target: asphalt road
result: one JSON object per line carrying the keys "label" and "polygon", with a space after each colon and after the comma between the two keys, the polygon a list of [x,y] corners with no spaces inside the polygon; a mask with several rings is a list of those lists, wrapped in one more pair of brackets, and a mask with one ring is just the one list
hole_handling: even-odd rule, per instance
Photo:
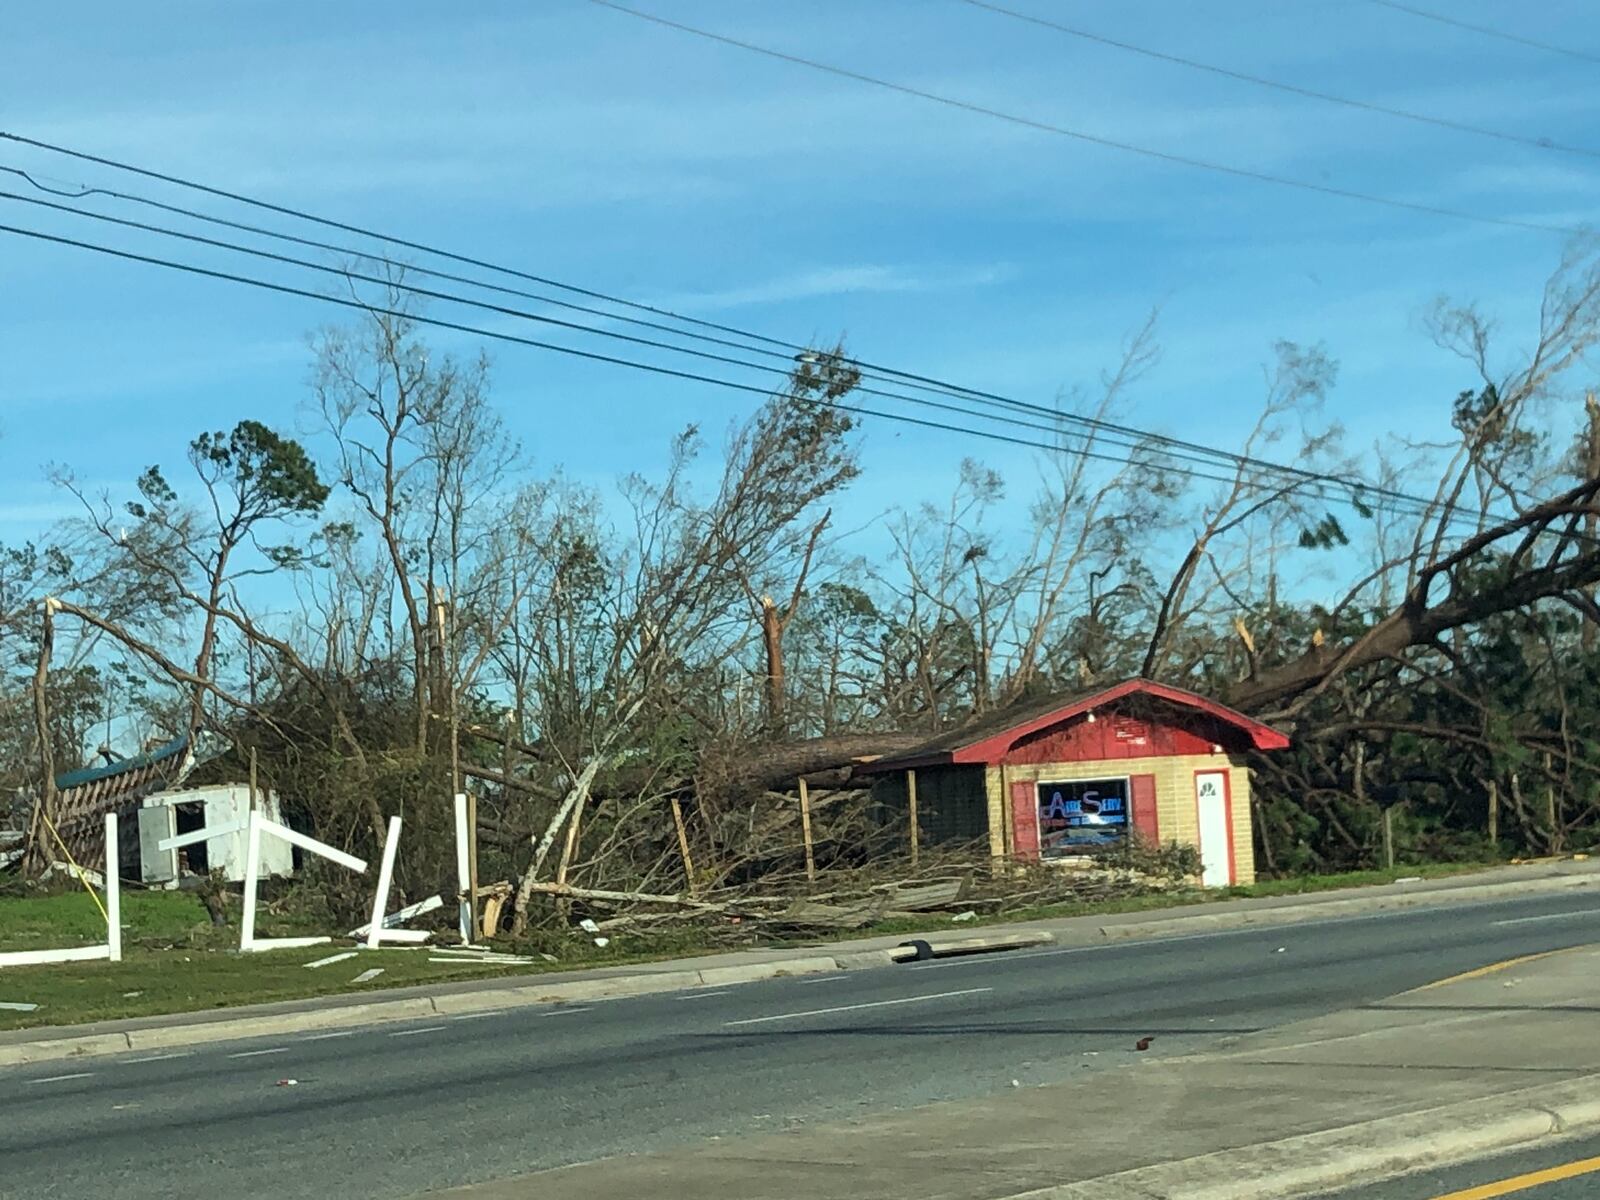
{"label": "asphalt road", "polygon": [[1456,1200],[1464,1192],[1474,1200],[1504,1196],[1522,1200],[1591,1200],[1600,1193],[1600,1137],[1555,1140],[1538,1149],[1498,1156],[1455,1167],[1429,1171],[1375,1185],[1329,1195],[1326,1200]]}
{"label": "asphalt road", "polygon": [[389,1198],[608,1155],[901,1107],[1068,1079],[1136,1060],[1135,1039],[1154,1037],[1151,1054],[1193,1051],[1219,1039],[1356,1005],[1511,956],[1600,940],[1600,900],[1584,893],[1083,948],[1056,948],[559,1007],[534,1006],[461,1018],[210,1045],[164,1055],[128,1055],[0,1070],[0,1196],[129,1200],[186,1195]]}

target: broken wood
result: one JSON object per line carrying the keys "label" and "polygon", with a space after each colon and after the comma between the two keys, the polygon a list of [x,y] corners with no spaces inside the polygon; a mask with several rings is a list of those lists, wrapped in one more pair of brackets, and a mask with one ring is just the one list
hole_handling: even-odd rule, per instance
{"label": "broken wood", "polygon": [[522,889],[531,894],[542,894],[568,898],[585,899],[618,903],[635,903],[658,904],[693,908],[708,911],[724,911],[730,908],[728,904],[707,903],[683,896],[586,888],[563,884],[524,881]]}
{"label": "broken wood", "polygon": [[807,880],[814,882],[816,873],[810,814],[808,786],[803,777],[798,780],[799,800]]}
{"label": "broken wood", "polygon": [[677,841],[683,865],[687,891],[692,895],[696,892],[694,869],[680,802],[675,795],[669,800],[675,828]]}

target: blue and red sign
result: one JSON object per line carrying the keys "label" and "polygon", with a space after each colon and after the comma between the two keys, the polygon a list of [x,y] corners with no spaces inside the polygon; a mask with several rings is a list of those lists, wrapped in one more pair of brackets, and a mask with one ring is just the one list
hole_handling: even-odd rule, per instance
{"label": "blue and red sign", "polygon": [[1118,843],[1126,838],[1128,826],[1128,800],[1126,779],[1060,782],[1040,782],[1037,786],[1041,843],[1044,857],[1077,853],[1096,847]]}

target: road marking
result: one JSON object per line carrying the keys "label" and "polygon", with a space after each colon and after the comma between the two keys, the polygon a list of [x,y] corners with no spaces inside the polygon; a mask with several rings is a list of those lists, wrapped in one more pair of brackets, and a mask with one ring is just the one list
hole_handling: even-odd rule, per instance
{"label": "road marking", "polygon": [[682,1001],[699,999],[730,994],[730,989],[718,989],[720,990],[702,991],[698,991],[674,997],[675,1000]]}
{"label": "road marking", "polygon": [[1600,1171],[1600,1157],[1593,1157],[1434,1197],[1433,1200],[1489,1200],[1546,1184],[1557,1182]]}
{"label": "road marking", "polygon": [[1575,947],[1513,957],[1428,983],[1412,990],[1419,992],[1431,990],[1450,984],[1487,976],[1518,965],[1568,952]]}
{"label": "road marking", "polygon": [[1600,916],[1600,910],[1592,909],[1586,909],[1577,911],[1498,920],[1491,923],[1495,926],[1504,926],[1528,923],[1589,918]]}
{"label": "road marking", "polygon": [[547,1017],[551,1017],[589,1011],[594,1006],[590,1005],[586,1005],[577,1007],[563,1006],[559,1007],[552,1011],[544,1014]]}
{"label": "road marking", "polygon": [[447,1018],[453,1021],[462,1021],[480,1019],[503,1015],[504,1010],[489,1010],[456,1015]]}
{"label": "road marking", "polygon": [[405,1037],[441,1031],[446,1027],[442,1026],[431,1026],[390,1032],[387,1036],[394,1037]]}
{"label": "road marking", "polygon": [[827,974],[816,977],[797,980],[796,982],[801,985],[812,985],[839,982],[848,976],[845,972]]}
{"label": "road marking", "polygon": [[179,1051],[123,1060],[124,1064],[133,1065],[180,1058],[189,1056],[194,1052],[186,1051]]}
{"label": "road marking", "polygon": [[79,1072],[38,1078],[27,1081],[32,1084],[43,1084],[73,1080],[91,1077],[95,1073],[89,1072]]}
{"label": "road marking", "polygon": [[741,1026],[866,1009],[930,1001],[940,999],[991,992],[993,987],[981,987],[917,996],[781,1014],[724,1022],[725,1027]]}
{"label": "road marking", "polygon": [[229,1054],[227,1057],[235,1059],[269,1055],[288,1052],[288,1047],[277,1047]]}
{"label": "road marking", "polygon": [[359,1031],[355,1030],[343,1030],[304,1036],[298,1040],[307,1042],[343,1038],[353,1036]]}

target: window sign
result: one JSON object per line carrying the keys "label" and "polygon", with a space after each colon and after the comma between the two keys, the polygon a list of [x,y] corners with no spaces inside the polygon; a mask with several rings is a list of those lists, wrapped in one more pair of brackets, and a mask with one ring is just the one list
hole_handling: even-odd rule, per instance
{"label": "window sign", "polygon": [[1129,808],[1127,779],[1114,779],[1037,783],[1041,853],[1046,858],[1083,853],[1123,842],[1127,836]]}

